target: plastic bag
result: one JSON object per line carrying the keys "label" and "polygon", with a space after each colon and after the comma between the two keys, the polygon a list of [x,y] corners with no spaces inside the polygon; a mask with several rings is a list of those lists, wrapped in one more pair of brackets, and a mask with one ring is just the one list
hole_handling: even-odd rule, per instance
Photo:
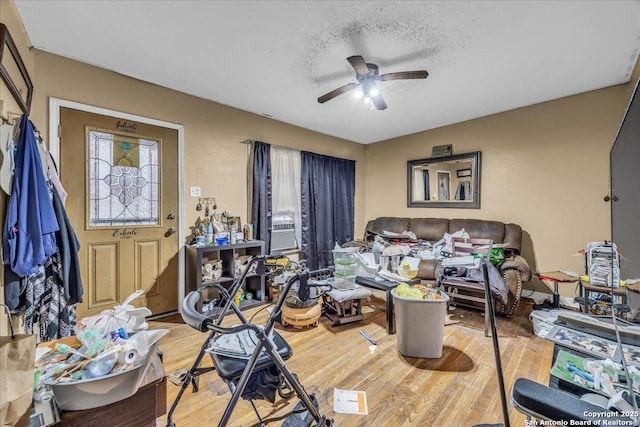
{"label": "plastic bag", "polygon": [[[489,260],[492,264],[497,266],[499,264],[503,262],[505,258],[505,254],[503,249],[501,248],[492,248],[490,253]],[[479,258],[484,258],[484,254],[475,254],[474,257]]]}
{"label": "plastic bag", "polygon": [[96,315],[86,317],[77,322],[74,331],[79,338],[83,336],[89,331],[97,332],[103,338],[110,338],[109,333],[122,330],[127,334],[146,328],[148,326],[144,320],[145,315],[151,315],[151,312],[145,308],[137,308],[129,304],[135,299],[143,295],[144,291],[140,290],[133,293],[120,305],[115,306],[114,309],[106,310]]}
{"label": "plastic bag", "polygon": [[493,265],[497,265],[503,262],[505,258],[505,254],[503,249],[501,248],[492,248],[490,256],[490,261]]}
{"label": "plastic bag", "polygon": [[381,237],[376,235],[374,239],[374,242],[372,247],[371,252],[375,254],[381,254],[384,250],[386,246],[386,245]]}
{"label": "plastic bag", "polygon": [[445,242],[445,246],[443,250],[449,253],[453,253],[453,238],[462,238],[467,239],[471,237],[469,235],[464,228],[462,229],[457,231],[451,234],[447,233],[445,233],[443,238]]}
{"label": "plastic bag", "polygon": [[[0,384],[0,425],[5,426],[27,425],[29,409],[32,402],[34,370],[34,357],[36,346],[36,336],[32,334],[26,334],[14,335],[11,319],[9,315],[10,336],[0,336],[0,370],[2,374],[2,380]],[[7,313],[10,313],[7,305],[1,304],[1,306],[7,307]]]}

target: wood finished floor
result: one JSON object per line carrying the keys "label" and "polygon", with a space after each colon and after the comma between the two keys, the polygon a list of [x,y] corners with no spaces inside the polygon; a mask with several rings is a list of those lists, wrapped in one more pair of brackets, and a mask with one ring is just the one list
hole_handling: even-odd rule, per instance
{"label": "wood finished floor", "polygon": [[[385,329],[384,296],[376,291],[364,311],[364,321],[336,327],[324,316],[318,327],[303,330],[277,328],[294,350],[292,358],[287,361],[289,368],[296,374],[307,391],[318,397],[321,412],[334,420],[334,426],[470,426],[480,423],[502,423],[502,414],[491,339],[484,336],[481,313],[457,309],[454,317],[462,322],[445,327],[443,356],[439,359],[421,359],[405,357],[398,353],[396,335],[387,335]],[[528,315],[531,309],[530,304],[521,304],[514,317],[498,319],[500,344],[507,394],[516,378],[524,377],[544,383],[548,382],[553,347],[551,342],[532,335]],[[173,417],[177,427],[216,426],[230,398],[228,387],[213,371],[200,377],[200,392],[194,393],[187,389]],[[206,336],[182,323],[178,317],[151,322],[151,328],[167,328],[171,332],[160,342],[166,373],[190,368]],[[333,389],[366,390],[369,414],[365,416],[333,413]],[[288,401],[278,400],[273,404],[263,400],[254,401],[263,417],[279,415],[292,408],[298,400],[295,396]],[[249,402],[240,399],[230,426],[252,426],[257,420]],[[510,406],[511,426],[525,426],[525,417]],[[370,354],[367,341],[358,333],[361,329],[379,342],[375,354]],[[171,404],[180,388],[168,382],[167,409]],[[267,319],[263,310],[254,320],[260,324]],[[225,324],[237,323],[236,319],[228,315]],[[166,415],[158,420],[161,427],[166,426]],[[205,365],[212,365],[207,355]],[[252,315],[257,309],[246,312]]]}

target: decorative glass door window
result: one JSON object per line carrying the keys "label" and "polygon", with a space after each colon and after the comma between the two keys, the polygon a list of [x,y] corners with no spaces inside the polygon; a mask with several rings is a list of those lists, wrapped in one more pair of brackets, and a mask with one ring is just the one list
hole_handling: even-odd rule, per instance
{"label": "decorative glass door window", "polygon": [[89,189],[88,227],[116,227],[125,226],[130,227],[159,225],[159,167],[159,141],[93,129],[88,130],[88,185]]}

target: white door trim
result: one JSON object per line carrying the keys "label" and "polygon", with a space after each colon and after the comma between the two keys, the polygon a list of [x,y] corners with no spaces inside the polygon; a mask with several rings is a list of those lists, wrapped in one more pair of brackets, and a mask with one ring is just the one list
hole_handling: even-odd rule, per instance
{"label": "white door trim", "polygon": [[117,117],[156,126],[177,130],[178,134],[178,206],[179,213],[178,230],[179,247],[178,258],[178,311],[181,311],[182,302],[184,298],[184,268],[185,248],[183,243],[185,238],[184,209],[184,131],[184,126],[179,124],[164,121],[109,109],[89,105],[51,97],[49,99],[49,151],[61,172],[63,167],[60,163],[60,138],[59,134],[60,118],[60,109],[64,107],[91,113]]}

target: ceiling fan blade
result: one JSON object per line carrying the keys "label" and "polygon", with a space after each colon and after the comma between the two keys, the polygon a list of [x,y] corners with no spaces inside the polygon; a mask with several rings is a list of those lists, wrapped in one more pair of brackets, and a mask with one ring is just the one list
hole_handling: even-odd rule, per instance
{"label": "ceiling fan blade", "polygon": [[387,107],[387,105],[381,94],[378,94],[378,95],[372,98],[372,100],[374,107],[378,110],[385,110]]}
{"label": "ceiling fan blade", "polygon": [[365,61],[362,56],[356,55],[357,56],[352,56],[347,58],[347,60],[352,66],[355,70],[357,74],[362,75],[366,75],[369,73],[369,69]]}
{"label": "ceiling fan blade", "polygon": [[408,79],[423,79],[427,78],[428,74],[427,70],[421,70],[417,71],[411,71],[388,73],[379,76],[378,80],[383,81],[395,80]]}
{"label": "ceiling fan blade", "polygon": [[319,97],[318,100],[319,103],[324,103],[336,97],[357,87],[361,84],[358,83],[349,83],[342,86],[326,94]]}

